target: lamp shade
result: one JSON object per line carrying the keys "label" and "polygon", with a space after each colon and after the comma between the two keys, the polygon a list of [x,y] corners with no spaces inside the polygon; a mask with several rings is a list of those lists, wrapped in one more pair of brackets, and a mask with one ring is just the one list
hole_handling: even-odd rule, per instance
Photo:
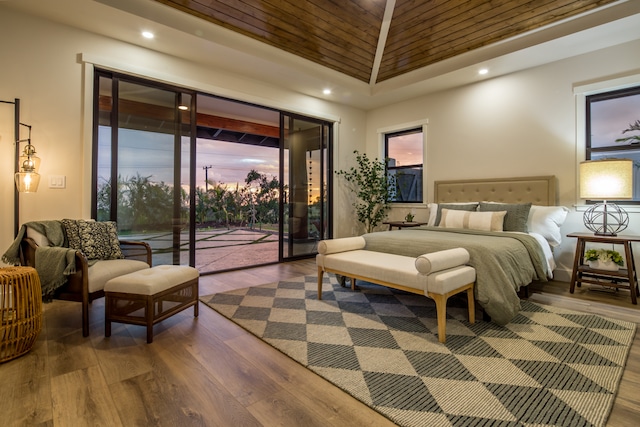
{"label": "lamp shade", "polygon": [[37,191],[40,180],[40,174],[33,172],[20,172],[15,174],[15,181],[18,191],[26,193],[35,192]]}
{"label": "lamp shade", "polygon": [[632,186],[633,182],[633,163],[631,159],[603,159],[605,160],[586,161],[580,163],[580,197],[584,199],[611,200],[631,199],[633,196]]}

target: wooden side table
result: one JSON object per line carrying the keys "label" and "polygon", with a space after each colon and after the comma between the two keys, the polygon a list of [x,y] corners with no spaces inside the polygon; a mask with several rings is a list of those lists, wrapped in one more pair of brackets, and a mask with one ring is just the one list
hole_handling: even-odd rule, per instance
{"label": "wooden side table", "polygon": [[425,222],[418,222],[396,221],[386,221],[382,223],[388,225],[389,225],[389,230],[393,230],[393,226],[399,229],[406,228],[415,227],[428,224]]}
{"label": "wooden side table", "polygon": [[[577,243],[570,287],[570,293],[574,293],[576,284],[579,288],[582,283],[586,283],[602,285],[630,290],[631,300],[633,304],[637,304],[637,299],[640,292],[638,286],[638,282],[632,248],[632,242],[640,242],[640,236],[623,235],[611,236],[603,236],[587,233],[570,233],[567,237],[577,238]],[[626,268],[622,268],[615,271],[611,271],[592,268],[584,264],[584,256],[587,242],[611,244],[616,244],[624,246],[624,252]],[[600,280],[607,280],[604,283]]]}

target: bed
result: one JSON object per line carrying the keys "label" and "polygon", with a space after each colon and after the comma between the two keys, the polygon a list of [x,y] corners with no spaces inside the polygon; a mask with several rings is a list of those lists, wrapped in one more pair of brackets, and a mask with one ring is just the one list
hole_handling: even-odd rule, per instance
{"label": "bed", "polygon": [[475,290],[476,300],[495,323],[503,325],[509,323],[520,310],[519,290],[533,281],[545,281],[552,277],[555,266],[552,248],[561,242],[560,228],[568,212],[567,208],[556,205],[557,180],[553,176],[501,179],[435,181],[434,203],[429,204],[429,220],[428,225],[406,229],[365,234],[366,249],[376,251],[416,257],[422,254],[457,247],[465,247],[470,253],[469,264],[477,270],[477,278]]}

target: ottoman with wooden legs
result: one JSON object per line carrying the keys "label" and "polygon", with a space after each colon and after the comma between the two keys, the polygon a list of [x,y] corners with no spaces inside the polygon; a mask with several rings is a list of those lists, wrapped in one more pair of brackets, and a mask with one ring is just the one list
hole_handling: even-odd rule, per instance
{"label": "ottoman with wooden legs", "polygon": [[189,307],[194,306],[194,317],[198,317],[198,295],[199,273],[195,268],[189,266],[167,265],[161,265],[127,274],[110,280],[104,285],[105,299],[105,336],[109,337],[111,333],[111,322],[147,326],[147,343],[153,343],[153,325]]}

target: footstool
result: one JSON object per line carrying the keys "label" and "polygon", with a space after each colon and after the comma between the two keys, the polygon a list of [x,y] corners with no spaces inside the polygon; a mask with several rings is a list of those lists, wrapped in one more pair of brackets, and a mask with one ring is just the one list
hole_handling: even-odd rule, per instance
{"label": "footstool", "polygon": [[194,317],[198,317],[198,295],[199,273],[195,268],[189,266],[173,265],[162,265],[141,270],[111,279],[104,285],[105,299],[105,336],[109,337],[111,333],[111,322],[139,325],[147,327],[147,343],[153,343],[153,325],[191,306],[194,306]]}

